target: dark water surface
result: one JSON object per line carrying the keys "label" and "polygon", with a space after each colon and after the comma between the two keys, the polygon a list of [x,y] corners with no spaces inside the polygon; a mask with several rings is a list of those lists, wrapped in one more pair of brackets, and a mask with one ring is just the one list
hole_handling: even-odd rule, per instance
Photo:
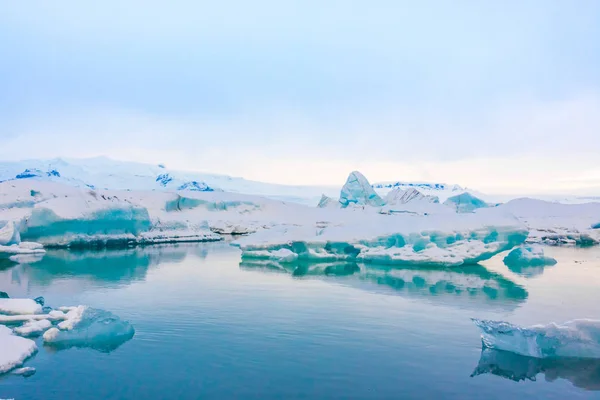
{"label": "dark water surface", "polygon": [[40,352],[25,364],[38,369],[30,379],[11,375],[0,376],[0,398],[29,399],[497,399],[518,398],[573,399],[600,398],[600,363],[587,360],[537,360],[498,351],[481,351],[480,334],[469,318],[500,319],[523,325],[581,318],[600,318],[600,249],[548,248],[546,252],[560,261],[554,267],[509,270],[498,257],[478,266],[449,269],[417,269],[376,267],[350,264],[330,265],[299,265],[283,268],[267,263],[241,263],[239,250],[224,243],[215,243],[79,253],[52,250],[41,262],[14,266],[0,265],[0,289],[15,297],[44,297],[51,306],[84,304],[111,311],[135,325],[135,337],[110,353],[87,349],[50,350],[40,345]]}

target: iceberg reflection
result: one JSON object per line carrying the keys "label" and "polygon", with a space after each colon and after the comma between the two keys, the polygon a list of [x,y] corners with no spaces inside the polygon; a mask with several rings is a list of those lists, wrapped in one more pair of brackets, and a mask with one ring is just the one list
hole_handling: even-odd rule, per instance
{"label": "iceberg reflection", "polygon": [[418,298],[463,308],[487,308],[514,309],[527,299],[528,293],[526,289],[501,275],[491,272],[480,265],[475,265],[446,268],[403,267],[368,264],[359,264],[350,262],[318,263],[299,262],[293,263],[281,263],[271,260],[244,259],[240,264],[240,268],[249,270],[286,273],[296,277],[315,277],[320,278],[337,277],[337,282],[365,290],[373,291],[388,290],[392,293],[411,298]]}
{"label": "iceberg reflection", "polygon": [[478,365],[472,373],[472,377],[485,374],[491,374],[515,381],[536,381],[539,374],[543,374],[546,381],[552,382],[558,379],[565,379],[569,381],[575,386],[582,389],[595,391],[600,390],[600,359],[562,358],[550,358],[542,359],[524,356],[510,352],[486,348],[482,350]]}

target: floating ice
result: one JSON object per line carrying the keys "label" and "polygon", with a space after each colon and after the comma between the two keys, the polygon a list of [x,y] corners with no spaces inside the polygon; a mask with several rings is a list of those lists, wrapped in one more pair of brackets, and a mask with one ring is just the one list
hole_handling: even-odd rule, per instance
{"label": "floating ice", "polygon": [[31,336],[38,335],[49,329],[52,325],[51,321],[47,319],[40,320],[30,320],[23,325],[14,329],[15,333],[22,336]]}
{"label": "floating ice", "polygon": [[[269,258],[269,253],[285,249],[295,253],[298,259],[316,261],[355,260],[369,263],[405,265],[433,265],[456,266],[466,264],[474,264],[523,243],[527,236],[527,231],[514,219],[496,219],[486,220],[477,215],[462,215],[451,213],[453,215],[440,217],[404,216],[381,216],[381,218],[370,217],[357,223],[320,228],[306,227],[283,227],[264,230],[233,243],[241,248],[243,258]],[[448,229],[441,230],[446,224]]]}
{"label": "floating ice", "polygon": [[33,340],[28,339],[13,335],[12,330],[4,326],[0,325],[0,374],[5,373],[23,364],[26,359],[34,354],[37,350],[37,346]]}
{"label": "floating ice", "polygon": [[9,298],[9,295],[5,292],[4,291],[0,291],[0,299],[5,299]]}
{"label": "floating ice", "polygon": [[35,374],[36,373],[36,369],[32,367],[23,367],[21,368],[13,369],[12,374],[22,376],[26,378],[31,376]]}
{"label": "floating ice", "polygon": [[31,299],[26,299],[6,298],[4,299],[0,299],[0,314],[18,315],[19,314],[38,314],[42,312],[42,306],[35,301]]}
{"label": "floating ice", "polygon": [[504,263],[510,268],[540,267],[545,266],[554,265],[558,262],[554,258],[545,256],[543,247],[538,245],[523,245],[514,249],[503,259]]}
{"label": "floating ice", "polygon": [[507,351],[525,356],[537,358],[569,357],[586,358],[600,358],[600,320],[582,319],[570,321],[560,325],[553,323],[546,325],[535,325],[528,328],[522,328],[506,322],[472,319],[482,331],[482,341],[484,348],[488,348]]}
{"label": "floating ice", "polygon": [[448,198],[443,204],[449,206],[454,209],[459,213],[466,213],[475,211],[476,209],[488,207],[488,204],[482,200],[474,196],[468,192],[466,192],[459,195],[453,196]]}
{"label": "floating ice", "polygon": [[385,203],[377,194],[364,176],[359,171],[354,171],[349,176],[345,184],[341,190],[339,202],[345,207],[349,206],[351,204],[360,205],[381,206]]}
{"label": "floating ice", "polygon": [[135,332],[133,326],[128,322],[120,319],[108,311],[82,306],[69,310],[67,314],[68,319],[60,323],[57,328],[51,328],[44,333],[43,338],[45,344],[60,348],[77,347],[87,347],[102,351],[110,351],[115,349],[133,337]]}

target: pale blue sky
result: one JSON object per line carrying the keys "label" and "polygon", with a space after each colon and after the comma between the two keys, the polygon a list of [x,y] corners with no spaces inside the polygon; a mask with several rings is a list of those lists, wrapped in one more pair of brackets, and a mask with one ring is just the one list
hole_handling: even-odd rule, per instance
{"label": "pale blue sky", "polygon": [[594,0],[424,1],[170,1],[96,1],[5,1],[0,9],[0,159],[65,156],[78,157],[104,155],[136,161],[168,163],[173,168],[218,172],[277,182],[333,184],[341,182],[349,170],[360,169],[372,180],[434,180],[473,186],[490,192],[543,191],[550,189],[600,191],[600,2]]}

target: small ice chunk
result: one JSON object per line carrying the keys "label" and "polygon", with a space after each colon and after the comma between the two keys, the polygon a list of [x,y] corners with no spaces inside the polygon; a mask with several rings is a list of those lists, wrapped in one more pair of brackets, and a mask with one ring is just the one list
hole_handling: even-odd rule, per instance
{"label": "small ice chunk", "polygon": [[17,367],[21,366],[26,359],[31,356],[37,351],[37,347],[34,341],[29,339],[13,335],[12,330],[0,324],[0,374],[5,373]]}
{"label": "small ice chunk", "polygon": [[32,367],[21,367],[23,368],[18,368],[12,371],[12,374],[22,376],[26,378],[31,376],[35,374],[36,373],[36,369]]}
{"label": "small ice chunk", "polygon": [[14,331],[17,334],[23,336],[32,336],[40,334],[51,327],[52,323],[47,319],[41,320],[31,320],[25,323],[23,326],[15,328]]}
{"label": "small ice chunk", "polygon": [[510,267],[518,266],[519,267],[532,267],[554,265],[558,262],[554,258],[545,256],[543,247],[538,245],[523,245],[512,250],[503,260],[505,264]]}
{"label": "small ice chunk", "polygon": [[66,317],[64,321],[58,324],[58,328],[62,330],[70,330],[81,321],[84,313],[87,307],[82,305],[75,307],[66,313]]}
{"label": "small ice chunk", "polygon": [[0,299],[8,299],[9,297],[9,296],[6,292],[2,291],[0,291]]}
{"label": "small ice chunk", "polygon": [[60,323],[57,328],[51,328],[44,333],[43,338],[45,344],[61,348],[76,347],[87,347],[102,351],[108,351],[113,350],[132,338],[135,332],[133,326],[128,322],[122,320],[110,312],[83,306],[80,306],[67,313],[68,319]]}
{"label": "small ice chunk", "polygon": [[67,318],[66,314],[63,312],[59,310],[53,310],[48,313],[48,319],[53,320],[63,320]]}
{"label": "small ice chunk", "polygon": [[8,314],[12,315],[25,314],[38,314],[42,312],[42,306],[32,299],[25,299],[5,298],[0,300],[0,314]]}
{"label": "small ice chunk", "polygon": [[44,297],[40,296],[36,298],[35,297],[34,301],[43,307],[45,302],[45,301]]}

